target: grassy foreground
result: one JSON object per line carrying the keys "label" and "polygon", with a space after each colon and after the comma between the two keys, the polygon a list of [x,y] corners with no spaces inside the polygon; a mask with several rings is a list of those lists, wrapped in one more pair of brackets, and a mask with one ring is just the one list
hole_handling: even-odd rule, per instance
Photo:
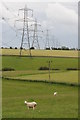
{"label": "grassy foreground", "polygon": [[[61,85],[54,85],[43,83],[45,84],[39,83],[34,83],[21,81],[15,81],[9,80],[11,81],[5,80],[3,79],[2,85],[3,89],[2,87],[3,104],[3,108],[2,110],[3,114],[3,118],[77,118],[78,116],[78,87],[72,87]],[[32,109],[28,110],[24,103],[25,100],[30,101],[34,100],[35,101],[36,101],[38,105],[34,111]],[[57,91],[58,93],[56,97],[54,96],[53,95],[54,91]]]}

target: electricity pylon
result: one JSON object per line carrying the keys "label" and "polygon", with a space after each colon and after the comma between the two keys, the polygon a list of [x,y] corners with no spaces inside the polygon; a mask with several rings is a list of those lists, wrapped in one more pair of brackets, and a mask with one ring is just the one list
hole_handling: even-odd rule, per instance
{"label": "electricity pylon", "polygon": [[38,49],[40,49],[40,47],[38,39],[40,37],[42,37],[38,35],[38,32],[44,32],[40,30],[38,30],[38,26],[42,26],[38,23],[37,22],[36,18],[34,24],[30,25],[35,27],[33,28],[32,32],[33,30],[33,36],[30,37],[33,37],[32,46],[32,47],[36,48],[35,47]]}
{"label": "electricity pylon", "polygon": [[[19,9],[19,11],[23,11],[23,15],[24,15],[22,19],[17,20],[15,21],[19,21],[23,22],[23,28],[18,30],[22,30],[22,37],[20,49],[20,55],[21,57],[23,47],[24,47],[25,44],[27,48],[27,44],[28,46],[30,57],[31,55],[30,42],[29,31],[29,22],[33,22],[29,19],[29,15],[31,11],[31,15],[33,18],[33,10],[28,8],[27,8],[26,4],[25,7],[21,9]],[[19,13],[18,14],[19,16]]]}
{"label": "electricity pylon", "polygon": [[46,35],[46,41],[45,48],[50,48],[49,37],[49,30],[47,28]]}

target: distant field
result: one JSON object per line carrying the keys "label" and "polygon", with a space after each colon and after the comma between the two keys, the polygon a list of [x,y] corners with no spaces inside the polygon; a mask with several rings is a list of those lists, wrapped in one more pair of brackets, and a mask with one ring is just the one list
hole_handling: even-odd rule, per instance
{"label": "distant field", "polygon": [[[41,83],[34,83],[21,81],[15,81],[9,80],[11,81],[5,80],[3,78],[2,87],[2,94],[3,100],[2,98],[3,106],[2,113],[3,118],[77,118],[78,116],[78,88],[76,87],[67,86],[61,85],[57,85]],[[37,106],[35,110],[33,111],[32,109],[28,110],[24,104],[25,99],[26,100],[29,101],[33,101],[33,100],[37,102]],[[58,93],[58,94],[55,98],[53,95],[54,91],[57,91]]]}
{"label": "distant field", "polygon": [[[71,50],[73,51],[69,50],[70,51],[66,50],[31,50],[32,56],[49,56],[62,57],[78,57],[78,51],[77,51]],[[5,55],[19,55],[19,51],[21,50],[17,49],[3,49],[1,50],[0,48],[0,54]],[[22,55],[26,55],[29,56],[29,50],[23,50],[22,53]],[[2,54],[1,52],[2,50]]]}
{"label": "distant field", "polygon": [[51,66],[51,68],[57,68],[61,70],[66,70],[68,68],[78,68],[78,59],[76,58],[53,58],[45,57],[47,58],[41,57],[40,58],[38,57],[34,58],[36,57],[31,58],[27,57],[21,57],[21,58],[17,56],[12,57],[14,56],[3,56],[2,59],[2,66],[3,68],[6,67],[14,68],[16,70],[20,70],[18,71],[23,70],[38,70],[41,66],[45,66],[48,67],[48,61],[51,60],[52,61]]}
{"label": "distant field", "polygon": [[[32,80],[43,81],[47,80],[45,81],[49,81],[49,72],[47,71],[32,71],[34,72],[30,71],[26,70],[28,71],[23,71],[19,72],[21,71],[7,72],[3,72],[3,76],[9,78],[13,79],[26,80]],[[54,82],[61,83],[72,84],[70,83],[75,84],[77,85],[78,83],[78,71],[61,71],[57,72],[53,71],[55,72],[51,71],[50,76],[51,76],[50,83],[51,81]]]}
{"label": "distant field", "polygon": [[42,70],[42,71],[38,69],[42,66],[44,66],[48,67],[48,61],[50,60],[52,61],[51,66],[51,68],[56,68],[60,69],[56,71],[57,70],[52,70],[50,76],[51,74],[51,81],[57,82],[70,83],[78,84],[78,71],[68,71],[65,69],[70,68],[78,68],[78,62],[77,58],[37,58],[39,57],[35,58],[21,57],[22,58],[18,57],[14,56],[15,57],[9,56],[3,56],[2,59],[3,62],[2,63],[3,68],[10,68],[8,67],[13,68],[16,70],[14,71],[9,71],[3,72],[3,76],[6,77],[17,79],[21,79],[24,80],[22,79],[31,80],[47,80],[48,82],[49,78],[49,71],[47,70]]}
{"label": "distant field", "polygon": [[[78,71],[73,71],[75,72],[72,71],[68,71],[70,72],[62,72],[58,73],[60,72],[52,73],[51,72],[51,77],[50,81],[56,82],[59,83],[59,82],[62,83],[60,82],[67,83],[71,83],[78,84]],[[49,81],[49,73],[43,74],[40,73],[32,75],[27,75],[27,74],[22,76],[14,77],[16,76],[10,78],[25,80],[23,79],[28,80],[40,80],[44,81],[42,80],[46,81],[45,80]]]}

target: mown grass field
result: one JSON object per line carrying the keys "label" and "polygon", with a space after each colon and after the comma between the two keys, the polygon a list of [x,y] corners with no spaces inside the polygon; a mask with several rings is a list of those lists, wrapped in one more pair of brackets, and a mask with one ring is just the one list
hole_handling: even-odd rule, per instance
{"label": "mown grass field", "polygon": [[[2,56],[2,68],[13,68],[16,70],[14,71],[3,71],[2,74],[3,77],[8,78],[15,79],[13,80],[9,80],[3,79],[2,82],[3,92],[2,90],[3,96],[3,117],[10,118],[10,117],[13,118],[77,118],[78,116],[78,87],[74,86],[63,85],[57,84],[42,83],[36,82],[28,82],[27,80],[34,80],[49,81],[49,71],[47,70],[39,70],[39,68],[44,66],[48,67],[48,61],[50,60],[52,61],[51,66],[51,68],[58,69],[60,70],[55,71],[57,70],[52,70],[51,73],[51,81],[53,81],[59,83],[67,83],[78,84],[78,70],[71,70],[69,71],[65,69],[70,68],[78,68],[78,59],[73,57],[72,58],[68,58],[62,57],[64,58],[44,57],[31,57],[33,58],[28,57],[10,56]],[[35,110],[33,111],[32,109],[28,110],[24,104],[24,100],[32,101],[33,100],[37,102],[38,104]],[[53,95],[53,92],[57,90],[58,94],[55,98]],[[25,79],[26,81],[22,81]]]}
{"label": "mown grass field", "polygon": [[[51,78],[50,76],[50,82],[53,81],[51,82],[63,83],[67,83],[71,84],[72,83],[77,85],[78,83],[78,71],[71,71],[69,72],[55,72],[50,74]],[[13,76],[8,78],[12,78],[11,79],[13,78],[14,79],[27,80],[34,80],[41,81],[39,80],[46,81],[44,80],[49,81],[49,73],[48,72],[46,73],[34,73],[33,75],[29,74],[31,75],[23,74],[25,75],[19,75],[18,73],[18,76]]]}
{"label": "mown grass field", "polygon": [[[13,79],[16,80],[14,79],[25,80],[32,80],[36,81],[34,80],[41,81],[46,81],[44,80],[49,81],[49,72],[47,71],[40,71],[34,70],[34,72],[33,72],[29,70],[30,71],[26,70],[28,71],[16,71],[12,72],[14,71],[10,72],[9,71],[7,72],[3,72],[3,75],[6,79],[6,77],[9,78]],[[53,71],[55,72],[51,71],[50,76],[51,76],[50,79],[51,77],[50,82],[64,83],[68,84],[66,83],[70,84],[73,83],[71,84],[78,85],[78,71],[63,71],[57,72]]]}
{"label": "mown grass field", "polygon": [[42,71],[38,69],[42,66],[44,66],[48,67],[48,61],[50,60],[52,61],[51,66],[51,68],[59,69],[58,71],[54,70],[51,71],[51,81],[70,83],[78,84],[78,71],[68,71],[65,69],[70,68],[78,68],[78,62],[77,58],[41,58],[43,57],[39,58],[38,57],[36,58],[29,58],[23,57],[19,58],[21,57],[4,56],[3,57],[2,59],[3,63],[3,68],[9,68],[7,67],[13,68],[16,70],[14,71],[3,72],[3,76],[8,77],[21,79],[32,80],[49,80],[49,71],[43,70]]}
{"label": "mown grass field", "polygon": [[[3,108],[2,110],[3,114],[3,118],[77,118],[78,116],[78,87],[74,87],[61,85],[55,85],[44,83],[36,83],[20,81],[5,80],[3,79],[3,98]],[[38,105],[37,106],[35,110],[30,109],[29,111],[24,104],[24,100],[31,101],[33,100],[36,101]],[[57,91],[58,93],[56,97],[54,96],[53,95],[54,91]]]}
{"label": "mown grass field", "polygon": [[[49,56],[62,57],[78,57],[78,54],[79,52],[75,50],[68,50],[70,51],[64,50],[31,50],[32,57],[33,56]],[[5,55],[19,55],[20,50],[18,49],[0,49],[0,54]],[[25,55],[29,56],[29,50],[22,50],[22,55],[24,56]]]}
{"label": "mown grass field", "polygon": [[78,59],[76,58],[50,58],[46,57],[48,58],[40,57],[41,58],[37,57],[36,58],[34,57],[31,58],[27,57],[19,57],[15,56],[17,57],[13,56],[15,57],[9,56],[3,56],[2,59],[2,65],[3,69],[5,67],[10,67],[15,69],[16,70],[37,70],[42,66],[47,66],[48,68],[48,61],[51,60],[52,61],[51,66],[51,68],[57,68],[61,70],[66,70],[68,68],[78,68]]}

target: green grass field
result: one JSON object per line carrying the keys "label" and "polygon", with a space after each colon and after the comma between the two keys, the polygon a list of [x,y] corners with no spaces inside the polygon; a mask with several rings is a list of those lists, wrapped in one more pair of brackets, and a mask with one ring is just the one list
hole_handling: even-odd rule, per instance
{"label": "green grass field", "polygon": [[[34,80],[41,81],[46,81],[44,80],[49,81],[49,72],[47,71],[38,71],[36,70],[32,71],[28,70],[30,71],[26,70],[28,71],[13,71],[15,72],[11,71],[13,72],[7,71],[9,72],[3,72],[3,76],[9,78],[13,79],[16,80],[14,79],[23,80],[33,80],[36,81]],[[66,83],[70,84],[71,84],[71,83],[75,85],[75,84],[78,85],[78,71],[58,71],[60,72],[51,71],[50,75],[51,77],[50,82],[64,83],[68,84]]]}
{"label": "green grass field", "polygon": [[37,57],[36,58],[34,57],[31,58],[27,57],[19,57],[15,56],[17,57],[13,56],[15,57],[9,56],[3,56],[2,59],[2,65],[3,69],[5,67],[10,67],[15,69],[16,70],[37,70],[42,66],[47,66],[48,68],[48,61],[51,60],[52,61],[51,66],[51,68],[57,68],[61,70],[65,70],[67,68],[78,68],[78,59],[76,58],[50,58],[46,57],[48,58],[40,57],[41,58]]}
{"label": "green grass field", "polygon": [[[73,70],[68,71],[65,69],[70,68],[78,68],[78,59],[76,58],[56,58],[50,57],[52,58],[46,57],[31,57],[33,58],[28,57],[8,56],[2,56],[2,68],[13,68],[16,70],[14,71],[3,71],[2,74],[3,77],[8,78],[15,79],[13,80],[8,80],[4,79],[2,80],[2,84],[3,92],[2,90],[3,96],[3,102],[2,106],[3,110],[2,115],[3,113],[3,118],[77,118],[78,116],[78,87],[76,86],[72,86],[56,84],[43,83],[35,82],[28,82],[27,80],[35,80],[40,81],[38,80],[45,81],[49,81],[49,71],[47,70],[38,70],[41,66],[43,67],[44,66],[48,67],[48,61],[50,60],[52,61],[51,66],[51,68],[55,68],[59,69],[58,71],[54,70],[51,71],[51,81],[59,83],[65,83],[78,84],[78,71],[76,70],[73,71]],[[33,100],[37,102],[38,104],[35,110],[33,111],[32,109],[28,110],[24,104],[24,100],[32,101]],[[53,96],[53,92],[57,90],[58,94],[56,97]],[[25,79],[26,81],[22,81]]]}
{"label": "green grass field", "polygon": [[[51,78],[50,81],[51,81],[59,83],[60,82],[65,83],[69,83],[78,84],[78,71],[72,71],[68,72],[55,72],[50,74]],[[39,73],[35,74],[31,75],[32,74],[28,75],[27,74],[18,76],[14,77],[16,76],[8,77],[11,78],[15,79],[28,80],[37,80],[38,81],[39,80],[46,81],[44,80],[49,81],[49,73]]]}
{"label": "green grass field", "polygon": [[14,71],[9,72],[11,71],[9,71],[3,72],[3,76],[5,77],[9,77],[10,79],[10,77],[15,79],[15,78],[19,79],[34,80],[49,80],[49,71],[44,71],[38,70],[41,66],[45,66],[48,67],[48,61],[50,60],[52,61],[51,66],[51,68],[56,68],[60,69],[57,71],[55,70],[51,71],[51,81],[60,82],[71,83],[78,84],[78,71],[68,71],[65,69],[70,68],[78,68],[78,62],[77,58],[42,58],[42,57],[40,58],[36,57],[37,58],[32,57],[34,58],[20,57],[22,58],[17,57],[7,56],[3,56],[2,60],[3,62],[3,68],[7,67],[8,69],[8,67],[13,68],[16,70]]}
{"label": "green grass field", "polygon": [[[72,87],[61,85],[55,85],[44,83],[36,83],[20,81],[4,80],[3,78],[3,108],[2,110],[3,114],[3,118],[77,118],[78,116],[78,88],[76,87]],[[32,109],[28,110],[24,103],[25,100],[30,101],[34,100],[35,101],[36,101],[38,105],[34,111]],[[53,95],[54,91],[57,91],[58,93],[56,97]]]}

